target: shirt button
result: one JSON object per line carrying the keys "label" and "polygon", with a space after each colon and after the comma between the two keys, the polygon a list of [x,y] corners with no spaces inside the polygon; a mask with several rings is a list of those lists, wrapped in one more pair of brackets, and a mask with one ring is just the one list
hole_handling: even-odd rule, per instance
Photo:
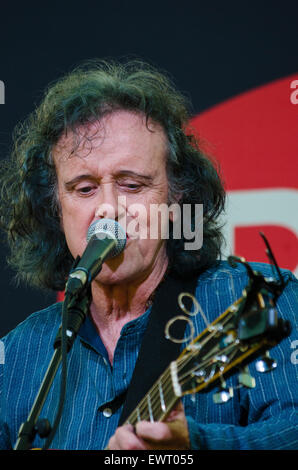
{"label": "shirt button", "polygon": [[111,408],[105,408],[103,411],[103,416],[107,418],[111,417],[112,416],[112,412]]}

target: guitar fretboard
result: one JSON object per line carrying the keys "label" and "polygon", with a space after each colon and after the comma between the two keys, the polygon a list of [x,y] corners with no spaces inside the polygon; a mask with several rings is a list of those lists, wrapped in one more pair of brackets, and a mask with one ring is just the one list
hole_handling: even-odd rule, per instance
{"label": "guitar fretboard", "polygon": [[171,367],[169,367],[160,377],[157,382],[156,382],[127,419],[125,424],[130,424],[134,425],[138,422],[144,420],[153,422],[154,421],[163,421],[174,406],[179,398],[175,392],[172,376]]}

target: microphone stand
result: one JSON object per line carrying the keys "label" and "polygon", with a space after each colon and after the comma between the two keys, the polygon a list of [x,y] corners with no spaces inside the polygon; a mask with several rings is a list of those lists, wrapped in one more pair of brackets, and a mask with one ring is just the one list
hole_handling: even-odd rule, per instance
{"label": "microphone stand", "polygon": [[[59,329],[53,345],[55,350],[36,397],[28,416],[27,421],[22,424],[19,429],[18,438],[13,450],[29,450],[37,434],[41,437],[47,437],[52,430],[49,421],[46,419],[38,420],[40,414],[62,359],[62,324]],[[67,327],[66,331],[67,345],[67,353],[69,352],[75,340],[81,326],[85,320],[89,310],[91,299],[91,293],[90,282],[84,288],[73,294],[67,296],[67,290],[63,305],[63,313],[67,318]]]}

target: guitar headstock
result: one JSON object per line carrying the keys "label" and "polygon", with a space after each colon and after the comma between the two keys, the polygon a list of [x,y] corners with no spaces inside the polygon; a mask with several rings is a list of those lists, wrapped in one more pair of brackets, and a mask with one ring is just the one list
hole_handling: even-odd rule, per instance
{"label": "guitar headstock", "polygon": [[214,395],[214,401],[221,404],[233,396],[233,390],[226,387],[225,379],[239,371],[239,385],[251,388],[255,387],[255,379],[250,376],[247,365],[259,357],[256,365],[258,372],[266,372],[275,368],[277,363],[269,357],[269,350],[290,334],[290,323],[278,317],[276,306],[276,302],[286,284],[283,280],[279,271],[280,278],[278,281],[272,277],[266,278],[259,272],[254,271],[248,263],[242,258],[230,257],[229,264],[241,263],[245,265],[249,276],[249,282],[243,293],[242,297],[233,304],[188,345],[176,361],[175,369],[176,379],[176,393],[182,395],[207,391],[219,384],[220,391]]}

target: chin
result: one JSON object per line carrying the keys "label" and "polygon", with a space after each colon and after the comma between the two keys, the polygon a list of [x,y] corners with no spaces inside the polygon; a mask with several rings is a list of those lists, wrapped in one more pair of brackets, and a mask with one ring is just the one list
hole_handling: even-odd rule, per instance
{"label": "chin", "polygon": [[103,265],[101,272],[97,275],[96,279],[99,283],[109,285],[116,284],[120,284],[128,282],[138,276],[134,273],[132,273],[131,264],[130,267],[118,263],[116,257],[115,260],[110,260]]}

